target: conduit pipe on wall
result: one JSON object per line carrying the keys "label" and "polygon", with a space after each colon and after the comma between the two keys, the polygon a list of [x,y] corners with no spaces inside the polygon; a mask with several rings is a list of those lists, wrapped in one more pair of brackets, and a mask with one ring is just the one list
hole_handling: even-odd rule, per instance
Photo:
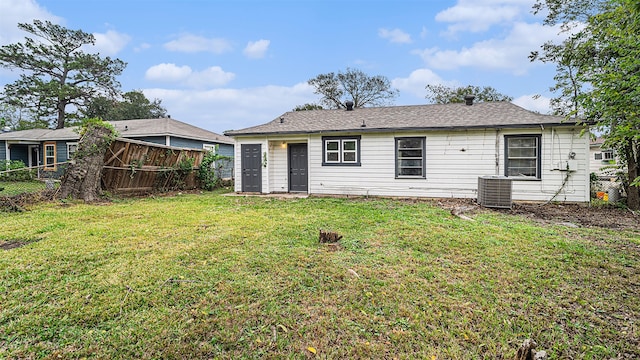
{"label": "conduit pipe on wall", "polygon": [[[495,174],[496,176],[500,175],[500,129],[496,127],[495,140]],[[508,174],[504,174],[505,176]]]}

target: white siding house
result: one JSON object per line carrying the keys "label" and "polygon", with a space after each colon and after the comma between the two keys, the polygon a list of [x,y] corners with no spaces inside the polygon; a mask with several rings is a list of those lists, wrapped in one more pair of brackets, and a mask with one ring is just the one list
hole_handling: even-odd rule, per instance
{"label": "white siding house", "polygon": [[[287,113],[266,124],[225,133],[235,138],[235,191],[240,192],[251,190],[263,193],[303,191],[310,194],[418,197],[440,197],[477,198],[478,178],[482,176],[506,176],[512,180],[512,200],[589,202],[589,135],[581,136],[582,126],[574,123],[565,123],[562,118],[536,114],[505,102],[494,103],[406,106],[344,110],[318,110]],[[243,163],[243,146],[260,146],[261,156],[259,166],[260,178],[248,176],[248,162]],[[246,186],[253,181],[258,182],[254,187]]]}
{"label": "white siding house", "polygon": [[603,146],[604,142],[603,138],[599,137],[590,143],[590,171],[600,177],[610,178],[615,171],[614,167],[619,161],[619,160],[614,150]]}

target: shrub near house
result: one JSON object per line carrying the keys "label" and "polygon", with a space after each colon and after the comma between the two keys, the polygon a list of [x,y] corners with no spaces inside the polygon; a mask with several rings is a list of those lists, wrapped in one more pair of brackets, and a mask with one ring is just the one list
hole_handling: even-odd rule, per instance
{"label": "shrub near house", "polygon": [[27,169],[25,163],[19,160],[10,160],[6,161],[0,161],[0,181],[19,181],[32,180],[35,176],[34,171]]}

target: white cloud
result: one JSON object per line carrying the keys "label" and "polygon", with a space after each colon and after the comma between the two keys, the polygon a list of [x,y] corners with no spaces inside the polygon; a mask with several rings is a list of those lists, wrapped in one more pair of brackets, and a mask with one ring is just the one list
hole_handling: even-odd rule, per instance
{"label": "white cloud", "polygon": [[427,28],[423,26],[421,31],[420,34],[420,38],[424,39],[425,38],[429,35],[429,32]]}
{"label": "white cloud", "polygon": [[231,81],[235,78],[235,74],[231,72],[225,72],[221,67],[217,66],[213,66],[206,69],[202,71],[193,73],[187,81],[188,85],[194,88],[210,88],[214,86],[216,87],[225,85]]}
{"label": "white cloud", "polygon": [[530,12],[534,3],[532,0],[459,0],[456,5],[438,13],[435,17],[436,21],[450,23],[452,24],[448,27],[448,34],[455,34],[461,31],[480,32],[488,30],[492,25],[507,25],[521,18],[523,14]]}
{"label": "white cloud", "polygon": [[429,69],[417,69],[410,74],[408,78],[399,78],[393,79],[391,83],[393,88],[399,89],[401,93],[410,93],[416,97],[424,99],[426,94],[425,88],[427,84],[442,84],[445,82],[435,73]]}
{"label": "white cloud", "polygon": [[103,34],[101,33],[95,33],[93,34],[96,40],[94,49],[102,55],[113,56],[120,52],[129,42],[132,38],[128,35],[111,30],[110,30]]}
{"label": "white cloud", "polygon": [[399,29],[394,29],[390,30],[388,29],[382,28],[378,30],[378,34],[381,38],[386,39],[393,43],[412,43],[411,37],[409,34]]}
{"label": "white cloud", "polygon": [[2,21],[0,21],[0,45],[4,45],[17,42],[23,40],[27,33],[17,27],[18,23],[31,23],[35,19],[44,21],[48,20],[54,23],[61,23],[62,19],[50,13],[44,8],[37,4],[36,0],[2,0],[0,3],[0,14],[2,14]]}
{"label": "white cloud", "polygon": [[202,71],[193,71],[192,68],[186,65],[182,66],[178,66],[172,63],[163,63],[150,67],[145,74],[145,78],[151,81],[180,84],[187,87],[201,89],[222,86],[227,84],[235,78],[235,74],[230,72],[223,71],[221,67],[216,66],[208,68]]}
{"label": "white cloud", "polygon": [[207,38],[190,34],[183,34],[177,39],[168,42],[164,44],[164,48],[171,51],[190,53],[203,52],[209,52],[217,54],[221,54],[232,50],[232,46],[227,40],[219,38]]}
{"label": "white cloud", "polygon": [[145,78],[152,81],[173,82],[177,82],[186,80],[192,73],[192,69],[188,66],[178,66],[174,64],[170,63],[162,63],[151,67],[147,70],[145,74]]}
{"label": "white cloud", "polygon": [[142,43],[140,44],[134,48],[134,51],[137,52],[141,52],[148,49],[152,47],[152,45],[148,43]]}
{"label": "white cloud", "polygon": [[226,130],[237,129],[258,125],[273,120],[278,116],[300,105],[313,102],[317,99],[317,95],[313,94],[313,89],[307,83],[299,83],[290,87],[282,86],[269,86],[241,89],[215,89],[202,91],[194,90],[178,90],[158,88],[142,90],[149,99],[157,98],[162,100],[162,104],[168,111],[171,117],[215,132],[221,133]]}
{"label": "white cloud", "polygon": [[517,98],[515,98],[512,102],[517,105],[531,111],[537,112],[543,114],[551,114],[550,98],[542,96],[528,95],[524,95]]}
{"label": "white cloud", "polygon": [[462,67],[473,67],[488,70],[505,70],[517,75],[525,74],[529,68],[539,65],[539,63],[531,63],[528,58],[531,51],[538,49],[546,41],[559,39],[558,28],[545,26],[536,23],[532,24],[519,22],[515,24],[508,35],[502,39],[491,39],[475,43],[470,47],[466,47],[459,50],[442,50],[438,48],[431,48],[413,52],[423,57],[422,58],[429,67],[437,69],[454,69]]}
{"label": "white cloud", "polygon": [[262,39],[254,42],[250,41],[245,48],[243,52],[248,58],[255,59],[263,58],[269,47],[271,41]]}

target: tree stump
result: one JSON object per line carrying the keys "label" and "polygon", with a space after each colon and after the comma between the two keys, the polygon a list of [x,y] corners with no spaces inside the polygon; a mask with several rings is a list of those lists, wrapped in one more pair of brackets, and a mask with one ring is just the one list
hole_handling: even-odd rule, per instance
{"label": "tree stump", "polygon": [[104,163],[104,157],[107,150],[114,137],[112,128],[94,124],[89,124],[79,142],[77,151],[74,157],[74,161],[69,163],[61,180],[59,197],[64,198],[82,199],[87,202],[96,201],[102,193],[101,184],[101,176]]}
{"label": "tree stump", "polygon": [[514,360],[542,360],[546,359],[546,352],[542,351],[536,352],[535,349],[537,344],[534,340],[530,339],[526,339],[523,343],[518,350]]}
{"label": "tree stump", "polygon": [[339,241],[342,237],[342,236],[335,232],[327,231],[320,229],[319,238],[319,242],[322,243],[335,243]]}

